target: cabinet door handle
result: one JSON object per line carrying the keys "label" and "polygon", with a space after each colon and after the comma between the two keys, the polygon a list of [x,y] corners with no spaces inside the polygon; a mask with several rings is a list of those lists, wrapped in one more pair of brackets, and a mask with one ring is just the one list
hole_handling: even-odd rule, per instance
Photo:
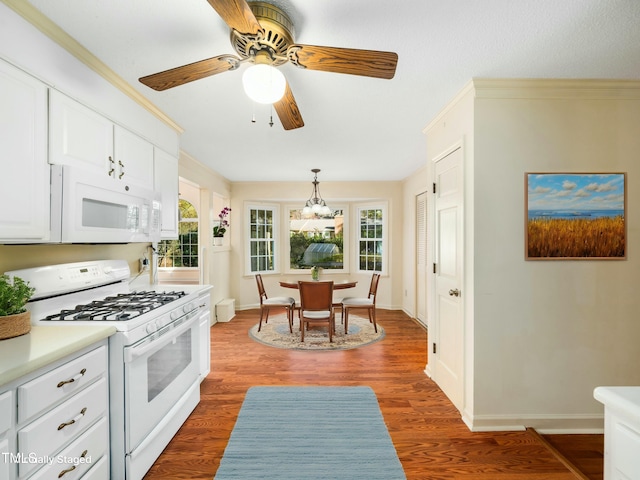
{"label": "cabinet door handle", "polygon": [[58,476],[58,478],[62,478],[65,474],[69,473],[75,470],[77,467],[78,466],[74,465],[69,468],[61,471]]}
{"label": "cabinet door handle", "polygon": [[112,176],[115,171],[115,163],[112,157],[110,155],[108,158],[110,166],[109,165],[108,176]]}
{"label": "cabinet door handle", "polygon": [[57,429],[58,431],[77,422],[78,421],[84,416],[87,410],[87,407],[84,407],[78,415],[71,420],[67,422],[64,422],[59,425]]}
{"label": "cabinet door handle", "polygon": [[[61,478],[66,474],[76,469],[78,465],[74,465],[69,468],[61,471],[58,476],[57,478]],[[80,458],[84,458],[87,456],[88,450],[84,450],[80,456]]]}
{"label": "cabinet door handle", "polygon": [[124,169],[124,165],[120,159],[118,162],[118,164],[120,167],[120,173],[118,177],[120,180],[125,174]]}
{"label": "cabinet door handle", "polygon": [[57,384],[57,388],[60,388],[66,384],[72,383],[81,378],[86,372],[86,368],[83,368],[79,373],[70,379],[63,381],[62,381]]}

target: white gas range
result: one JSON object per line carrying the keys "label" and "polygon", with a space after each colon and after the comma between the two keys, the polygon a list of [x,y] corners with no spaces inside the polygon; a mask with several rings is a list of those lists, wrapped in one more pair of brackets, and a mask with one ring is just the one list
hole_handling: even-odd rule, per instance
{"label": "white gas range", "polygon": [[71,324],[90,325],[101,324],[115,327],[117,331],[109,340],[109,358],[111,478],[137,480],[142,478],[198,403],[200,398],[200,382],[209,370],[209,338],[210,314],[209,285],[146,285],[143,289],[130,287],[130,270],[125,260],[102,260],[57,265],[6,272],[10,277],[17,276],[29,282],[36,290],[29,303],[33,324],[44,326]]}

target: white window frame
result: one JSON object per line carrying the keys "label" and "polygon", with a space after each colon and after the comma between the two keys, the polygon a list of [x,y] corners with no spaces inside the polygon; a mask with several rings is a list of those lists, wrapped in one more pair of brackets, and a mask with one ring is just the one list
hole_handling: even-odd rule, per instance
{"label": "white window frame", "polygon": [[[275,274],[279,274],[281,271],[280,253],[281,249],[280,234],[281,229],[280,214],[280,205],[276,204],[257,202],[245,202],[244,209],[245,220],[244,224],[245,232],[244,236],[245,240],[245,275],[251,276],[259,273],[263,275]],[[273,262],[274,270],[262,270],[252,271],[251,266],[251,246],[252,242],[251,235],[251,227],[250,223],[251,217],[251,210],[268,210],[272,212],[273,224]]]}
{"label": "white window frame", "polygon": [[[330,205],[333,210],[342,210],[344,215],[343,232],[343,269],[329,269],[323,270],[323,274],[342,274],[349,273],[350,269],[350,233],[349,235],[351,220],[351,212],[350,205],[345,203],[339,204],[335,204],[331,201]],[[301,210],[301,205],[283,205],[284,212],[283,216],[286,220],[282,226],[282,251],[287,253],[283,255],[283,261],[286,263],[283,269],[286,274],[301,274],[310,275],[310,269],[290,269],[290,210]]]}
{"label": "white window frame", "polygon": [[[354,204],[353,224],[355,231],[354,237],[352,245],[353,252],[354,272],[365,274],[378,273],[386,275],[388,270],[389,254],[389,234],[390,224],[388,202],[374,202],[370,203],[362,203]],[[382,225],[383,229],[382,240],[382,248],[381,271],[371,270],[362,270],[360,267],[360,241],[364,240],[360,235],[360,218],[362,210],[382,210]]]}
{"label": "white window frame", "polygon": [[177,267],[167,267],[158,265],[158,270],[166,272],[177,271],[197,271],[202,267],[201,263],[202,263],[201,247],[202,235],[200,222],[199,218],[199,213],[195,206],[187,200],[183,200],[191,204],[198,214],[198,217],[192,218],[181,218],[178,222],[178,238],[174,239],[163,239],[158,243],[164,242],[179,241],[180,235],[180,223],[196,223],[198,235],[197,236],[196,253],[195,257],[197,260],[198,266],[194,267],[187,267],[183,266]]}

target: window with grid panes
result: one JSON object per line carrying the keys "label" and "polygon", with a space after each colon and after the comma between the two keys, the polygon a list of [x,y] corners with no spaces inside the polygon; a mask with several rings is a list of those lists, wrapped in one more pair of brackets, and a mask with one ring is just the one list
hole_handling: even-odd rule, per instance
{"label": "window with grid panes", "polygon": [[359,208],[358,251],[358,269],[362,271],[382,271],[384,246],[384,210],[381,208]]}
{"label": "window with grid panes", "polygon": [[275,270],[275,222],[276,216],[274,207],[249,207],[249,253],[250,272],[254,273],[267,272],[271,272]]}
{"label": "window with grid panes", "polygon": [[158,243],[158,248],[159,268],[198,268],[198,215],[196,209],[190,202],[180,199],[179,204],[180,218],[178,240],[163,240]]}
{"label": "window with grid panes", "polygon": [[333,204],[331,214],[321,215],[304,216],[301,208],[289,207],[289,271],[296,271],[303,269],[309,269],[315,265],[327,270],[340,271],[345,271],[344,259],[345,227],[345,210]]}

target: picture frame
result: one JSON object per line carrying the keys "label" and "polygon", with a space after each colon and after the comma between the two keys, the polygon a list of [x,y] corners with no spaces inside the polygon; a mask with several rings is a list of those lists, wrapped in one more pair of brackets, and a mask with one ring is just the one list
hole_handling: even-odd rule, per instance
{"label": "picture frame", "polygon": [[627,204],[626,173],[615,172],[609,173],[569,173],[525,172],[525,260],[625,260],[627,256],[627,228],[626,224]]}

